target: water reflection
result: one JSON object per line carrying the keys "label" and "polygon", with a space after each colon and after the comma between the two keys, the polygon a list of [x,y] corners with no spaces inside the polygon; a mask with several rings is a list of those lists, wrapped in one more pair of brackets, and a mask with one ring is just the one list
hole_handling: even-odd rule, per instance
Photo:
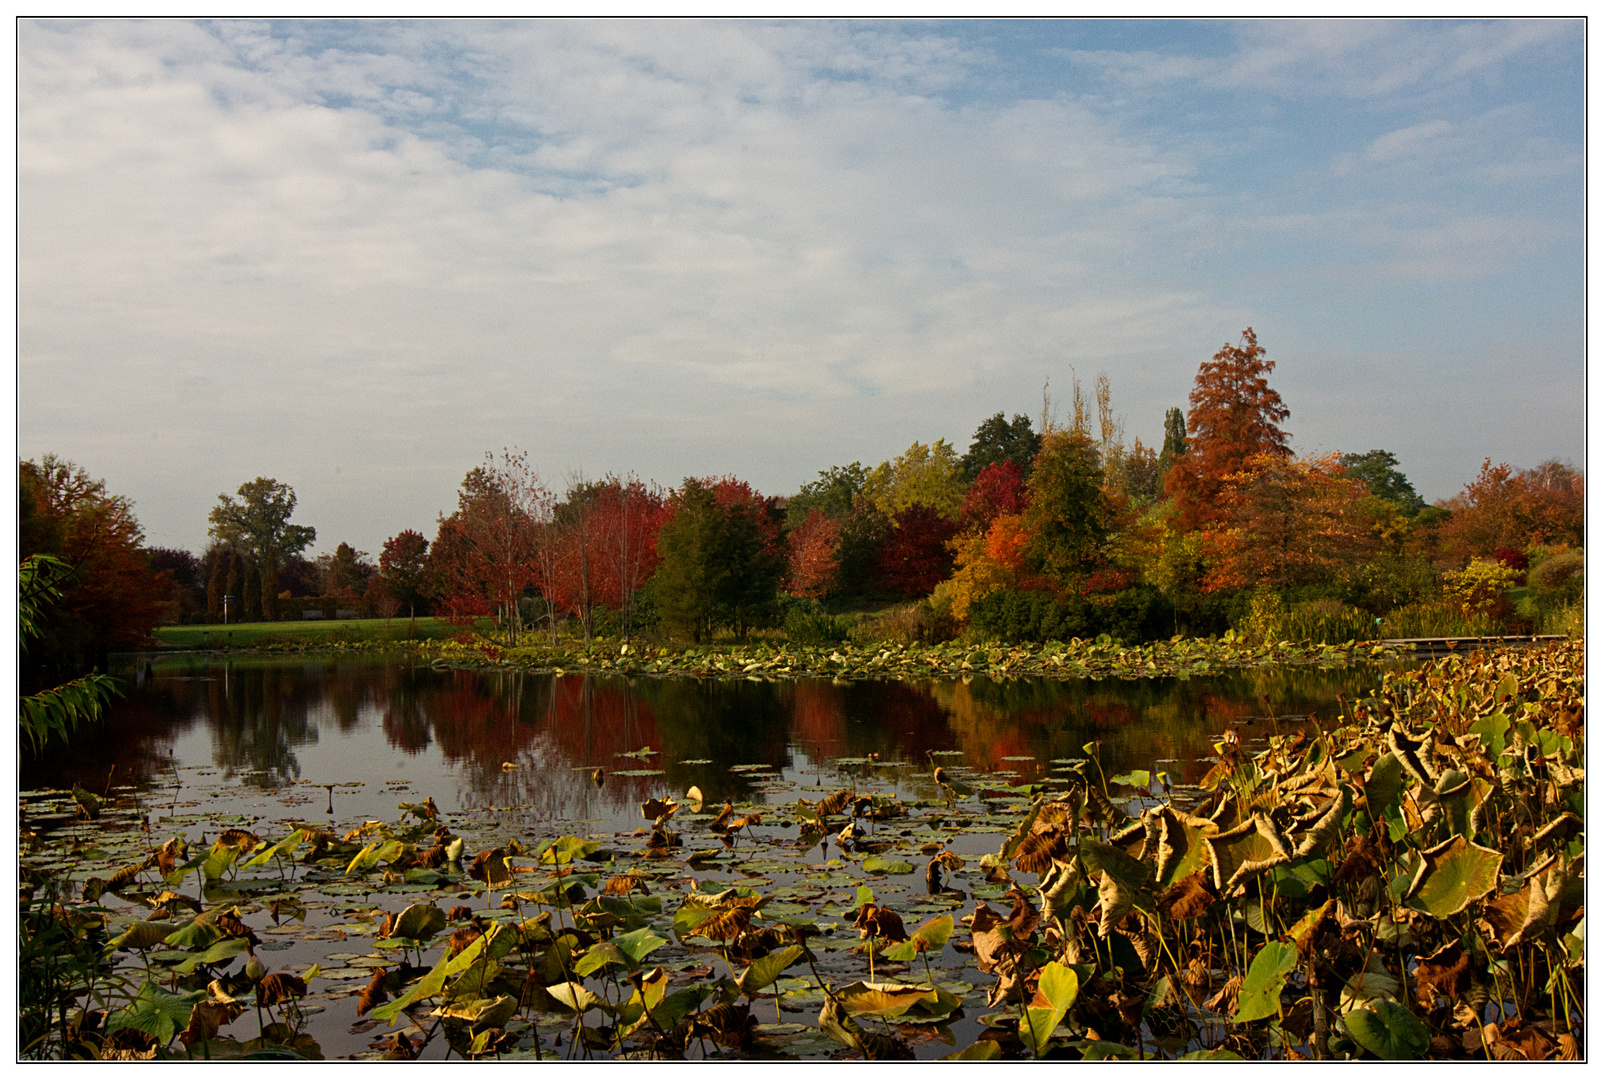
{"label": "water reflection", "polygon": [[[930,752],[960,750],[967,765],[982,770],[1012,769],[1028,780],[1049,774],[1053,759],[1081,756],[1083,743],[1100,741],[1103,765],[1110,773],[1157,764],[1182,781],[1196,781],[1207,769],[1212,740],[1231,726],[1247,741],[1301,721],[1274,717],[1335,717],[1337,694],[1362,699],[1379,683],[1379,671],[1287,669],[1236,673],[1188,680],[835,682],[817,679],[782,682],[649,679],[445,670],[375,658],[343,659],[284,657],[217,663],[194,658],[158,659],[153,675],[115,705],[99,735],[22,770],[24,788],[80,783],[100,791],[109,779],[148,785],[182,767],[211,766],[249,790],[274,791],[296,783],[366,785],[372,813],[394,815],[385,784],[401,777],[448,808],[499,808],[533,820],[606,819],[620,827],[640,825],[639,801],[698,784],[710,800],[757,798],[775,774],[808,783],[810,765],[849,756],[925,763]],[[598,766],[607,773],[599,790],[590,779]],[[655,756],[628,757],[647,747]]]}

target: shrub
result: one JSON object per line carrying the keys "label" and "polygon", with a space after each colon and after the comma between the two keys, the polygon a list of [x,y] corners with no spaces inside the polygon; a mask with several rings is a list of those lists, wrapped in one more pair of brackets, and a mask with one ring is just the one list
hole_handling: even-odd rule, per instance
{"label": "shrub", "polygon": [[1149,585],[1139,585],[1093,601],[1094,606],[1099,609],[1103,620],[1103,632],[1126,644],[1137,644],[1169,638],[1175,631],[1175,609],[1167,597],[1157,588]]}
{"label": "shrub", "polygon": [[827,644],[847,641],[849,634],[846,623],[824,611],[816,602],[804,603],[794,602],[788,605],[789,609],[784,620],[783,627],[786,638],[794,643],[806,645]]}
{"label": "shrub", "polygon": [[1380,616],[1405,605],[1438,599],[1442,593],[1438,570],[1423,555],[1383,552],[1373,559],[1355,567],[1344,576],[1341,599],[1350,605],[1366,610],[1371,616]]}
{"label": "shrub", "polygon": [[1557,593],[1573,600],[1580,597],[1585,577],[1585,556],[1582,550],[1573,548],[1549,556],[1532,569],[1529,575],[1530,584],[1541,593]]}
{"label": "shrub", "polygon": [[1057,640],[1066,642],[1072,638],[1095,638],[1099,632],[1095,610],[1081,597],[1072,595],[1060,600],[1049,593],[1016,589],[1003,589],[971,602],[968,610],[970,628],[980,637],[1008,642]]}
{"label": "shrub", "polygon": [[1161,592],[1152,586],[1139,586],[1105,597],[1090,599],[1072,594],[1061,599],[1047,592],[1015,589],[1000,590],[972,602],[969,608],[969,625],[975,637],[1010,642],[1091,639],[1105,633],[1127,645],[1168,638],[1174,630],[1175,610]]}
{"label": "shrub", "polygon": [[1506,593],[1515,583],[1519,575],[1514,570],[1499,562],[1477,559],[1472,561],[1461,572],[1448,575],[1445,584],[1448,599],[1459,605],[1468,618],[1490,617],[1500,624],[1512,613],[1512,606]]}

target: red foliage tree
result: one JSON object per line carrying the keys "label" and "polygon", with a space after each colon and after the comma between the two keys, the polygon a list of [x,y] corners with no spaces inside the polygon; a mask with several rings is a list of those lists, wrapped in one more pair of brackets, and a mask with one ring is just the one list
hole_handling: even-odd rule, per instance
{"label": "red foliage tree", "polygon": [[999,515],[1018,515],[1028,506],[1029,498],[1021,468],[1013,460],[989,463],[980,472],[966,494],[960,517],[961,528],[966,531],[977,526],[982,532],[987,530]]}
{"label": "red foliage tree", "polygon": [[516,604],[526,588],[537,580],[535,524],[542,508],[549,502],[549,496],[522,456],[506,453],[499,467],[488,453],[485,465],[469,471],[461,486],[457,511],[449,518],[441,518],[430,561],[438,576],[442,611],[449,617],[466,623],[481,615],[494,614],[501,618],[508,645],[516,644],[519,622]]}
{"label": "red foliage tree", "polygon": [[627,639],[632,633],[637,594],[657,567],[656,534],[667,514],[665,500],[661,490],[632,477],[626,480],[610,475],[595,489],[591,518],[598,568],[598,595],[601,601],[619,611],[621,632]]}
{"label": "red foliage tree", "polygon": [[879,554],[877,569],[882,586],[906,598],[927,595],[953,571],[953,555],[946,543],[957,533],[957,524],[945,518],[936,510],[921,503],[914,503],[894,515],[891,534]]}
{"label": "red foliage tree", "polygon": [[815,507],[801,525],[792,531],[790,538],[790,591],[795,595],[820,599],[827,595],[836,580],[839,568],[841,525]]}
{"label": "red foliage tree", "polygon": [[373,581],[381,593],[399,604],[398,610],[407,609],[411,615],[416,615],[420,609],[427,611],[427,599],[430,589],[428,562],[429,541],[416,530],[405,530],[385,541],[379,559],[379,573]]}
{"label": "red foliage tree", "polygon": [[1177,500],[1181,529],[1188,530],[1223,519],[1224,511],[1218,500],[1226,478],[1245,470],[1250,459],[1258,455],[1288,456],[1288,435],[1278,425],[1290,415],[1278,393],[1269,387],[1266,376],[1275,369],[1250,326],[1243,333],[1240,346],[1226,345],[1200,367],[1189,399],[1191,406],[1187,419],[1187,453],[1176,459],[1165,478],[1165,491]]}
{"label": "red foliage tree", "polygon": [[39,675],[48,666],[54,675],[104,665],[108,649],[143,644],[154,627],[169,614],[169,572],[153,569],[142,545],[144,536],[127,497],[108,495],[104,481],[91,479],[83,468],[46,453],[40,462],[19,462],[19,558],[40,554],[56,555],[75,569],[47,615],[40,638],[29,651],[29,662]]}

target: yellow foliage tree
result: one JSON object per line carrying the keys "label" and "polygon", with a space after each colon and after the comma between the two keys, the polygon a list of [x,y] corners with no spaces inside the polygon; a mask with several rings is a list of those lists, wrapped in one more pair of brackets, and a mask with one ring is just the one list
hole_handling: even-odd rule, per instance
{"label": "yellow foliage tree", "polygon": [[987,531],[974,529],[948,542],[955,556],[955,571],[945,584],[942,595],[951,599],[953,617],[966,621],[969,605],[987,595],[1014,585],[1023,566],[1029,536],[1024,527],[1022,514],[1004,515],[996,517]]}
{"label": "yellow foliage tree", "polygon": [[958,521],[967,487],[960,459],[952,445],[943,438],[929,445],[915,441],[905,453],[888,462],[883,462],[870,472],[862,494],[889,517],[915,503],[929,506],[949,520]]}

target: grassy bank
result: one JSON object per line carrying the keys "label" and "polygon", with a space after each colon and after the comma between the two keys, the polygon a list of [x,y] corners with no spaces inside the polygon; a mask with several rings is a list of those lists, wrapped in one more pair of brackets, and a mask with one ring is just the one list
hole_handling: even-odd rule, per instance
{"label": "grassy bank", "polygon": [[257,648],[269,646],[304,646],[313,648],[335,642],[356,643],[375,643],[449,639],[461,633],[463,629],[443,619],[427,617],[415,619],[361,619],[182,625],[160,627],[153,633],[163,647],[185,649],[220,648]]}

